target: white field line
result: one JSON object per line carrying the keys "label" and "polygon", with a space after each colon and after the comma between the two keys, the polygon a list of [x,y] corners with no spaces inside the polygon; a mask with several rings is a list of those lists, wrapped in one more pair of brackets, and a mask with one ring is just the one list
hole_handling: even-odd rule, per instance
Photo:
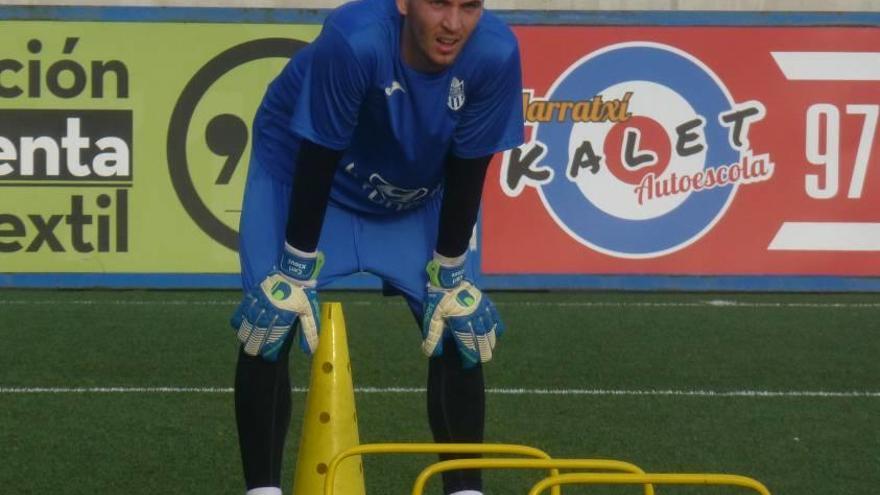
{"label": "white field line", "polygon": [[[486,393],[497,395],[532,396],[644,396],[675,397],[733,397],[756,398],[880,398],[880,391],[783,391],[749,390],[716,391],[710,390],[624,390],[602,389],[569,389],[489,388]],[[33,394],[210,394],[228,394],[233,392],[233,388],[213,387],[167,387],[0,387],[0,395]],[[413,387],[356,387],[354,391],[359,394],[420,394],[425,392],[425,388]],[[291,390],[296,393],[305,393],[307,388],[297,387]]]}
{"label": "white field line", "polygon": [[[874,303],[770,302],[757,302],[726,300],[705,300],[689,302],[651,302],[577,301],[497,301],[496,306],[559,307],[594,308],[613,307],[650,308],[691,308],[708,307],[731,308],[807,308],[836,309],[880,309],[880,302]],[[0,306],[43,306],[47,305],[102,306],[106,305],[115,306],[220,306],[233,307],[238,304],[239,300],[207,300],[191,301],[157,300],[117,300],[59,299],[25,300],[20,299],[4,300],[0,299]],[[343,305],[362,306],[386,306],[390,305],[405,306],[404,301],[348,301]]]}

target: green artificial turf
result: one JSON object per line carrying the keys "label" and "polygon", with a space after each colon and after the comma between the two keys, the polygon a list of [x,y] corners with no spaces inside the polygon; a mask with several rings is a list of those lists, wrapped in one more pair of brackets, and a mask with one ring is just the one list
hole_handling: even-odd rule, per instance
{"label": "green artificial turf", "polygon": [[[509,328],[487,369],[487,441],[535,445],[556,457],[624,459],[652,472],[720,472],[753,476],[778,495],[870,494],[880,482],[880,299],[875,295],[718,294],[546,293],[492,293]],[[0,294],[0,448],[0,493],[21,494],[243,494],[231,391],[237,346],[227,320],[236,303],[236,293],[217,291],[38,291],[4,290]],[[342,301],[346,319],[355,384],[373,391],[356,393],[361,442],[430,441],[423,392],[426,362],[419,349],[419,334],[404,302],[368,293],[326,292],[322,300]],[[364,462],[369,495],[407,494],[416,475],[433,456],[368,456]],[[286,494],[294,467],[310,363],[297,349],[293,350],[294,413],[285,462]],[[524,494],[543,472],[486,472],[487,495]],[[742,489],[706,487],[657,487],[657,494],[749,493]],[[640,487],[576,488],[563,493],[643,493]],[[432,481],[429,493],[440,494],[438,481]]]}

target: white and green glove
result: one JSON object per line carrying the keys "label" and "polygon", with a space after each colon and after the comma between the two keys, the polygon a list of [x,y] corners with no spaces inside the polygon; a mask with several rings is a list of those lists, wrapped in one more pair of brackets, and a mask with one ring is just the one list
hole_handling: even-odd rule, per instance
{"label": "white and green glove", "polygon": [[494,305],[489,298],[465,278],[464,256],[452,259],[435,254],[434,258],[429,262],[426,269],[428,276],[427,293],[424,302],[424,312],[422,328],[423,337],[422,350],[428,356],[437,356],[443,353],[443,341],[447,331],[452,333],[465,367],[471,367],[477,364],[491,360],[496,341],[503,333],[505,328]]}
{"label": "white and green glove", "polygon": [[319,304],[315,288],[317,276],[324,262],[323,253],[304,253],[286,245],[278,265],[262,282],[249,290],[232,317],[231,322],[245,353],[252,356],[261,356],[268,361],[277,361],[281,351],[289,338],[294,325],[299,322],[300,348],[310,356],[318,347],[319,323]]}

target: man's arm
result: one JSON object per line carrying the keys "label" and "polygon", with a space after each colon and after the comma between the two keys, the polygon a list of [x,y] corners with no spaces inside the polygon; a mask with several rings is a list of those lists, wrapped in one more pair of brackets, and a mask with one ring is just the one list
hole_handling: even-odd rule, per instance
{"label": "man's arm", "polygon": [[457,258],[466,252],[478,214],[486,172],[492,155],[469,159],[461,158],[450,155],[445,166],[445,183],[440,215],[438,237],[436,248],[436,253],[449,258]]}
{"label": "man's arm", "polygon": [[325,147],[304,139],[301,142],[294,175],[293,186],[286,227],[287,244],[303,252],[312,252],[316,251],[322,225],[326,210],[331,186],[337,165],[343,152]]}
{"label": "man's arm", "polygon": [[373,71],[371,51],[374,47],[370,44],[351,45],[343,32],[329,18],[318,37],[313,43],[311,55],[304,70],[295,107],[288,128],[301,139],[285,233],[285,241],[279,262],[257,287],[247,288],[243,301],[233,316],[232,321],[247,354],[260,356],[269,361],[276,361],[296,322],[300,327],[300,345],[309,355],[317,348],[319,328],[316,283],[323,261],[321,253],[316,251],[334,173],[342,150],[349,147],[357,122],[359,109],[368,89]]}
{"label": "man's arm", "polygon": [[258,287],[248,291],[230,323],[238,332],[238,338],[242,342],[245,353],[272,361],[277,360],[293,324],[298,321],[300,325],[300,346],[307,353],[312,354],[317,348],[319,330],[317,293],[315,289],[317,276],[323,264],[323,257],[316,249],[326,209],[333,177],[342,152],[318,145],[304,139],[300,145],[287,220],[285,245],[277,266]]}
{"label": "man's arm", "polygon": [[441,208],[438,240],[433,259],[427,264],[428,285],[424,306],[422,351],[429,356],[441,355],[447,327],[455,341],[465,367],[469,367],[491,360],[497,337],[503,333],[504,327],[496,310],[489,298],[465,278],[465,263],[468,245],[478,213],[486,171],[492,155],[478,158],[466,159],[452,156],[447,160],[445,174],[445,188]]}

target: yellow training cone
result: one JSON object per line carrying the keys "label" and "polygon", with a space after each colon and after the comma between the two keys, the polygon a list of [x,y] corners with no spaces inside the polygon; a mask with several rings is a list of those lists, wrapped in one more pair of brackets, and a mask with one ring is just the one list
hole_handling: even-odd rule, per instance
{"label": "yellow training cone", "polygon": [[[292,495],[322,495],[328,465],[335,455],[349,448],[359,445],[359,440],[351,369],[344,318],[341,303],[332,302],[321,304],[321,330],[319,344],[312,361],[310,385],[307,396]],[[350,495],[365,495],[362,462],[360,456],[341,464],[335,483],[335,493]]]}

